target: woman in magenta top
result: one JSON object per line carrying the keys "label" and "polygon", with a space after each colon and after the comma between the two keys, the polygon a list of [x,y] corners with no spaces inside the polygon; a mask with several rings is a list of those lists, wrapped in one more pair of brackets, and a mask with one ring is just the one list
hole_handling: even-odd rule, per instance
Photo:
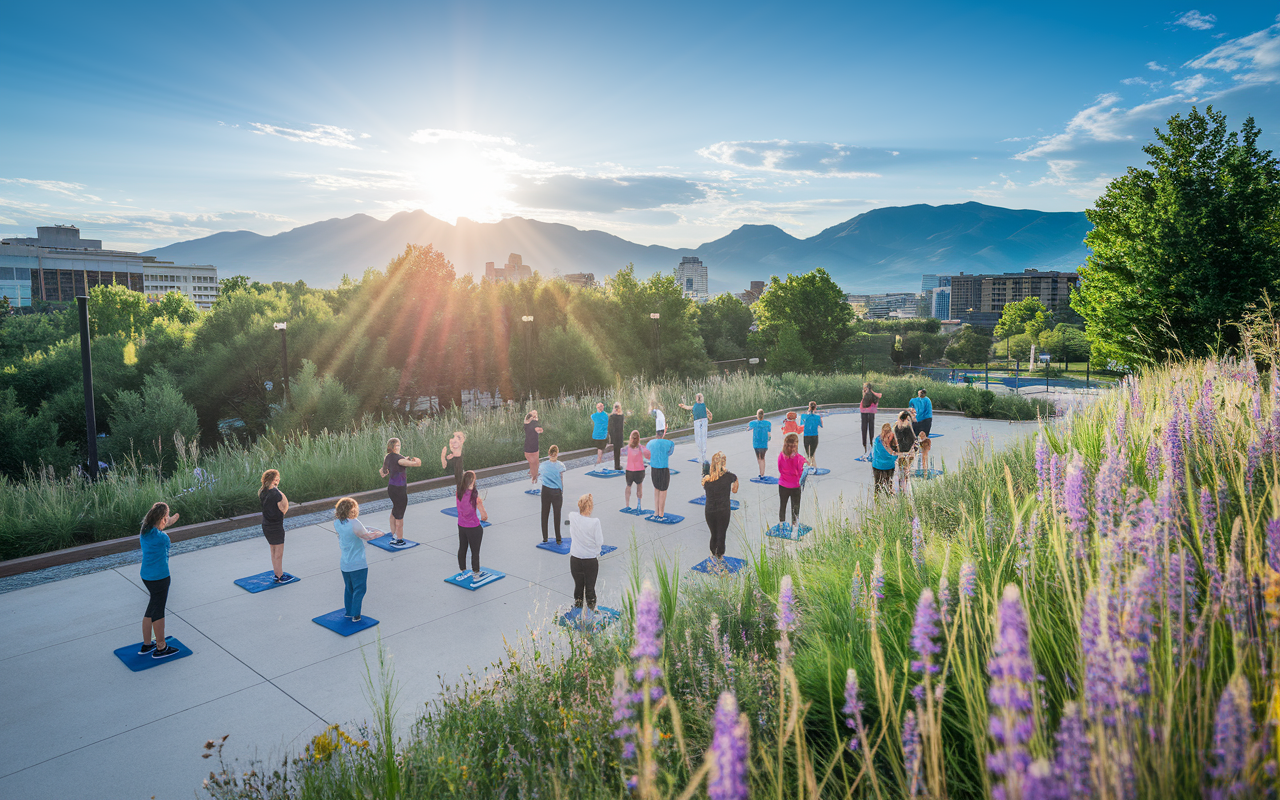
{"label": "woman in magenta top", "polygon": [[779,524],[786,523],[786,512],[788,501],[791,501],[791,523],[794,525],[798,519],[801,495],[801,479],[809,461],[799,453],[799,436],[795,433],[789,433],[785,436],[782,451],[778,456],[779,490],[780,505]]}
{"label": "woman in magenta top", "polygon": [[862,398],[860,403],[861,421],[861,435],[864,448],[864,455],[868,452],[870,443],[875,439],[874,426],[876,413],[878,409],[878,403],[883,394],[872,391],[870,382],[864,382]]}
{"label": "woman in magenta top", "polygon": [[463,473],[461,482],[456,492],[456,507],[458,514],[459,547],[458,554],[459,571],[464,571],[466,567],[466,554],[470,548],[473,579],[479,580],[482,575],[480,568],[480,550],[483,533],[482,521],[487,521],[487,514],[483,502],[475,488],[476,472],[468,470]]}
{"label": "woman in magenta top", "polygon": [[626,460],[625,480],[626,478],[625,492],[626,506],[630,508],[631,485],[636,485],[637,509],[642,508],[643,483],[645,474],[645,459],[650,456],[649,448],[642,446],[639,431],[634,429],[630,435],[628,444],[623,450]]}

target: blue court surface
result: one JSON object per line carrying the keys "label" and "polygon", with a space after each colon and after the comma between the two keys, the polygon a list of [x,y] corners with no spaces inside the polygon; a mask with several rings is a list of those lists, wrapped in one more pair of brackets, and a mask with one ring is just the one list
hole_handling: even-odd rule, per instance
{"label": "blue court surface", "polygon": [[820,476],[829,474],[831,469],[825,468],[820,468],[810,467],[806,469],[806,473],[808,474]]}
{"label": "blue court surface", "polygon": [[142,671],[190,656],[194,653],[173,636],[168,636],[165,643],[180,650],[177,654],[158,659],[153,657],[151,653],[139,654],[141,642],[114,650],[114,654],[133,672]]}
{"label": "blue court surface", "polygon": [[[570,552],[571,537],[564,537],[561,543],[557,544],[554,540],[550,540],[544,543],[538,543],[535,547],[562,555],[566,555]],[[616,550],[617,546],[602,545],[600,555],[603,556]]]}
{"label": "blue court surface", "polygon": [[[693,499],[689,501],[692,504],[704,506],[706,505],[706,498],[705,495]],[[731,510],[737,510],[741,507],[739,501],[730,499],[730,504]]]}
{"label": "blue court surface", "polygon": [[756,477],[750,478],[750,482],[766,485],[778,485],[778,478],[771,476],[758,476]]}
{"label": "blue court surface", "polygon": [[390,552],[396,552],[409,549],[417,546],[420,543],[405,539],[405,544],[400,546],[395,546],[391,544],[392,538],[391,534],[386,534],[382,536],[368,541],[368,544]]}
{"label": "blue court surface", "polygon": [[801,524],[793,528],[792,524],[780,523],[766,531],[766,536],[797,541],[807,534],[812,532],[812,527]]}
{"label": "blue court surface", "polygon": [[[448,507],[441,509],[441,513],[456,518],[459,516],[456,507]],[[492,524],[487,521],[481,521],[481,527],[488,527]]]}
{"label": "blue court surface", "polygon": [[567,612],[557,617],[557,624],[561,626],[587,632],[604,628],[619,619],[621,614],[618,610],[606,607],[598,607],[591,613],[589,619],[583,620],[583,608],[574,607]]}
{"label": "blue court surface", "polygon": [[534,496],[540,496],[542,490],[538,489],[530,489],[523,492],[527,495]]}
{"label": "blue court surface", "polygon": [[505,573],[490,569],[482,569],[480,580],[473,580],[472,570],[465,570],[443,579],[447,582],[471,591],[475,591],[505,577]]}
{"label": "blue court surface", "polygon": [[588,471],[585,475],[598,478],[609,478],[622,476],[626,473],[620,470],[604,469],[598,469],[596,470]]}
{"label": "blue court surface", "polygon": [[278,587],[290,585],[299,582],[300,578],[284,573],[291,579],[283,583],[277,583],[274,579],[275,575],[272,569],[262,573],[235,580],[235,584],[252,593],[257,593]]}
{"label": "blue court surface", "polygon": [[345,609],[340,609],[312,619],[312,621],[345,637],[379,624],[379,620],[363,615],[358,622],[354,622],[345,616]]}
{"label": "blue court surface", "polygon": [[930,479],[943,476],[944,471],[940,469],[932,468],[927,470],[923,469],[917,469],[912,472],[913,477],[926,479]]}
{"label": "blue court surface", "polygon": [[635,516],[647,516],[653,513],[653,509],[647,509],[627,507],[618,510],[622,513],[629,514]]}
{"label": "blue court surface", "polygon": [[725,556],[723,569],[716,565],[713,559],[708,558],[691,567],[691,571],[697,572],[710,575],[721,575],[737,573],[746,567],[746,562],[741,559]]}
{"label": "blue court surface", "polygon": [[684,517],[676,514],[667,513],[660,519],[652,515],[645,517],[646,521],[653,522],[659,524],[673,525],[684,521]]}

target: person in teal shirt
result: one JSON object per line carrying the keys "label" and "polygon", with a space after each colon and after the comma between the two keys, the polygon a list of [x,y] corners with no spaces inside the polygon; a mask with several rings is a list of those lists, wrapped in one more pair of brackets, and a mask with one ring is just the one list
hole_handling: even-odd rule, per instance
{"label": "person in teal shirt", "polygon": [[180,649],[167,644],[165,633],[165,609],[171,581],[169,567],[169,559],[171,540],[163,530],[179,518],[178,514],[169,515],[169,505],[158,501],[149,510],[142,523],[139,540],[142,557],[140,576],[149,594],[149,600],[142,623],[143,637],[139,655],[150,653],[153,658],[160,659],[176,655]]}
{"label": "person in teal shirt", "polygon": [[340,552],[340,569],[344,583],[344,615],[353,622],[361,622],[362,601],[367,591],[368,564],[365,553],[365,542],[381,537],[385,533],[376,529],[367,529],[358,518],[359,506],[353,498],[345,497],[336,503],[334,529],[338,537]]}
{"label": "person in teal shirt", "polygon": [[655,517],[659,519],[663,519],[665,507],[665,501],[670,481],[670,458],[674,449],[674,443],[664,438],[665,430],[647,444],[650,457],[650,477],[654,487]]}
{"label": "person in teal shirt", "polygon": [[771,436],[772,423],[764,419],[764,409],[758,409],[756,413],[756,419],[747,424],[752,431],[752,445],[758,461],[759,477],[764,477],[765,469],[765,458]]}
{"label": "person in teal shirt", "polygon": [[873,440],[871,454],[871,465],[873,473],[875,491],[876,495],[893,493],[893,482],[894,470],[897,459],[900,454],[897,449],[896,441],[891,424],[887,422],[882,425],[880,434]]}
{"label": "person in teal shirt", "polygon": [[922,431],[927,434],[931,434],[931,425],[933,414],[932,402],[924,388],[919,388],[917,397],[910,400],[909,405],[911,409],[913,418],[912,423],[913,431],[917,438]]}
{"label": "person in teal shirt", "polygon": [[695,443],[699,451],[699,456],[702,463],[707,464],[707,439],[708,425],[714,416],[708,410],[704,401],[703,393],[696,393],[695,398],[695,403],[691,406],[681,403],[678,407],[692,412]]}
{"label": "person in teal shirt", "polygon": [[823,426],[822,417],[818,414],[816,401],[810,401],[808,405],[808,412],[801,415],[800,420],[803,427],[803,440],[807,458],[813,468],[817,467],[815,456],[818,443],[818,430]]}
{"label": "person in teal shirt", "polygon": [[607,443],[609,415],[605,411],[605,405],[599,401],[596,405],[596,412],[590,416],[593,425],[592,442],[597,450],[596,466],[601,463]]}

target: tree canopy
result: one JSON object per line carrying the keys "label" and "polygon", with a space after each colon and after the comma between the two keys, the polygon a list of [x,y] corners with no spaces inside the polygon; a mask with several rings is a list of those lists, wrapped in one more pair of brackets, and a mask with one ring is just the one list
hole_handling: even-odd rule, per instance
{"label": "tree canopy", "polygon": [[822,369],[834,369],[842,343],[854,332],[849,324],[853,318],[852,308],[845,300],[845,294],[822,267],[800,275],[788,274],[785,281],[774,276],[762,295],[752,308],[762,337],[772,346],[777,346],[785,323],[795,326],[801,345],[810,356],[815,367]]}

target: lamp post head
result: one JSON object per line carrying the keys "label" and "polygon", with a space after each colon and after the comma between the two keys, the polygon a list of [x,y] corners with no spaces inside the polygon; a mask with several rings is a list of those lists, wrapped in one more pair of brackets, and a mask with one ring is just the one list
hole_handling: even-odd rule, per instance
{"label": "lamp post head", "polygon": [[276,322],[273,329],[282,331],[286,330],[287,324],[286,322]]}
{"label": "lamp post head", "polygon": [[526,315],[521,317],[522,322],[530,323],[534,321],[534,316]]}
{"label": "lamp post head", "polygon": [[660,318],[660,314],[656,312],[654,312],[649,314],[649,317],[654,320],[658,320]]}

